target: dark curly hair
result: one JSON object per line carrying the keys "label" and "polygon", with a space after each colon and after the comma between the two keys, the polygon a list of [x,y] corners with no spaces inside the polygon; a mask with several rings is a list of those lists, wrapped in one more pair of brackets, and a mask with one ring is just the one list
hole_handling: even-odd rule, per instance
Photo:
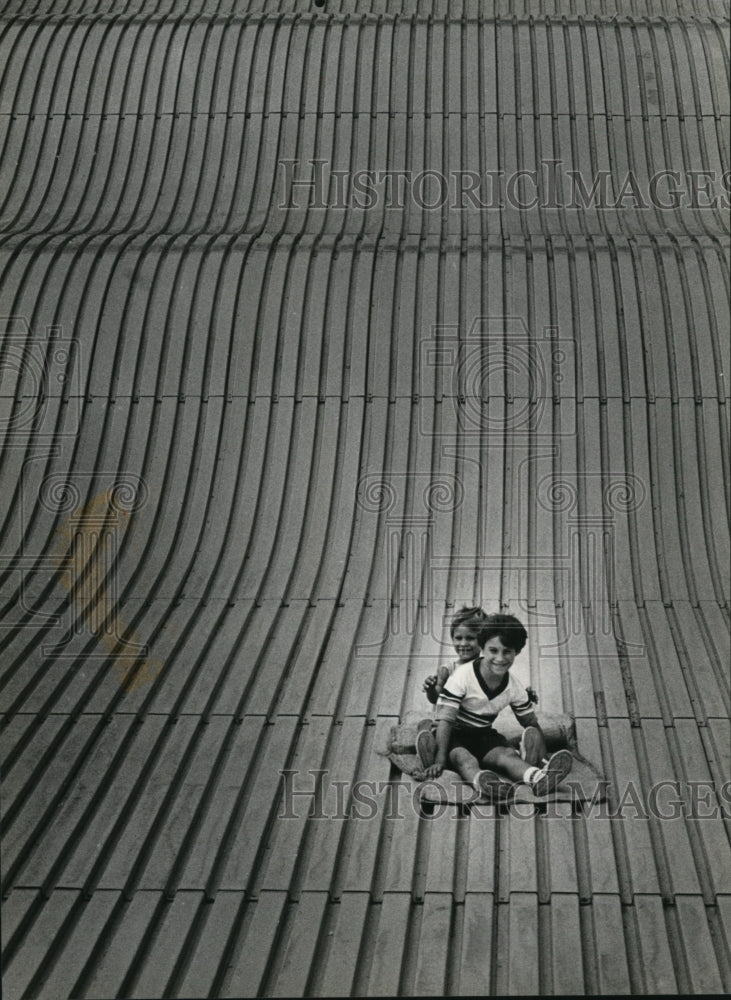
{"label": "dark curly hair", "polygon": [[498,637],[504,646],[520,653],[527,641],[527,632],[522,623],[513,615],[498,613],[487,616],[487,620],[482,627],[480,639],[481,646],[485,645],[490,638]]}

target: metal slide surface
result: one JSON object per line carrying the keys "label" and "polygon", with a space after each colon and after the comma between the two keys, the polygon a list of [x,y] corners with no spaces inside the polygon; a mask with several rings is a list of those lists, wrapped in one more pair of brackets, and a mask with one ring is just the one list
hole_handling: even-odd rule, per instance
{"label": "metal slide surface", "polygon": [[[3,718],[2,983],[6,1000],[38,998],[721,993],[730,990],[731,854],[729,847],[729,4],[720,0],[454,0],[327,0],[323,8],[293,0],[5,0],[0,9],[0,683]],[[609,780],[607,809],[417,810],[411,787],[382,756],[391,726],[414,709],[428,714],[421,681],[450,655],[448,619],[464,601],[519,615],[530,640],[513,669],[539,692],[539,709],[575,715],[579,748]]]}

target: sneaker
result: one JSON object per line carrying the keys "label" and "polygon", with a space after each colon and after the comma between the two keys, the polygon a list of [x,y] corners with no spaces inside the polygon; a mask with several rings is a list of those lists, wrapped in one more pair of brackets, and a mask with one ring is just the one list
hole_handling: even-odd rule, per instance
{"label": "sneaker", "polygon": [[520,757],[528,764],[534,766],[539,766],[542,761],[542,753],[544,746],[544,742],[541,733],[534,726],[529,726],[524,729],[521,740],[520,749]]}
{"label": "sneaker", "polygon": [[416,740],[416,752],[420,765],[422,771],[435,763],[437,747],[435,737],[431,730],[421,730],[417,733]]}
{"label": "sneaker", "polygon": [[473,780],[473,785],[480,794],[488,798],[505,797],[510,786],[508,782],[502,780],[498,774],[490,770],[480,770]]}
{"label": "sneaker", "polygon": [[571,771],[573,760],[571,753],[567,750],[560,750],[552,755],[544,766],[531,781],[531,789],[534,795],[539,796],[550,794]]}

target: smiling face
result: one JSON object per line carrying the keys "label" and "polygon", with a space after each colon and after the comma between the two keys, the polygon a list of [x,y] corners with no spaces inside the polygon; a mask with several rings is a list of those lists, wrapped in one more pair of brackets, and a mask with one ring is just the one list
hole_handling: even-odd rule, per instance
{"label": "smiling face", "polygon": [[487,641],[482,652],[485,662],[489,670],[493,677],[503,677],[511,667],[517,655],[516,651],[510,647],[504,645],[501,639],[497,636],[491,636]]}
{"label": "smiling face", "polygon": [[470,662],[480,655],[480,647],[477,632],[473,629],[465,625],[458,625],[454,630],[452,636],[452,641],[460,663]]}

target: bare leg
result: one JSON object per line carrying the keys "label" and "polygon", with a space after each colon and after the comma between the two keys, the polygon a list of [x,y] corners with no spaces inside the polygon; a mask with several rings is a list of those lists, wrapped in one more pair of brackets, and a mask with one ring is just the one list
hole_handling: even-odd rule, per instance
{"label": "bare leg", "polygon": [[[561,750],[551,755],[543,767],[534,771],[529,783],[534,794],[541,796],[550,794],[571,771],[573,760],[569,750]],[[522,782],[528,766],[515,750],[511,748],[500,747],[492,750],[482,759],[482,766],[492,769],[511,778],[515,782]]]}
{"label": "bare leg", "polygon": [[508,747],[496,747],[489,751],[482,760],[481,765],[485,768],[493,770],[509,778],[515,782],[521,782],[528,766],[515,749]]}
{"label": "bare leg", "polygon": [[[462,778],[472,784],[479,793],[490,798],[494,801],[505,797],[505,792],[510,786],[492,767],[489,753],[480,761],[463,747],[456,747],[451,750],[449,758],[451,766],[456,769]],[[515,780],[521,780],[523,772],[522,770],[519,778]]]}
{"label": "bare leg", "polygon": [[520,755],[525,762],[529,765],[541,767],[544,760],[548,755],[544,737],[542,732],[539,728],[532,726],[527,726],[523,732],[520,747]]}
{"label": "bare leg", "polygon": [[480,766],[477,759],[464,747],[457,746],[452,749],[449,754],[449,761],[451,765],[466,782],[473,783],[476,776],[480,770]]}

